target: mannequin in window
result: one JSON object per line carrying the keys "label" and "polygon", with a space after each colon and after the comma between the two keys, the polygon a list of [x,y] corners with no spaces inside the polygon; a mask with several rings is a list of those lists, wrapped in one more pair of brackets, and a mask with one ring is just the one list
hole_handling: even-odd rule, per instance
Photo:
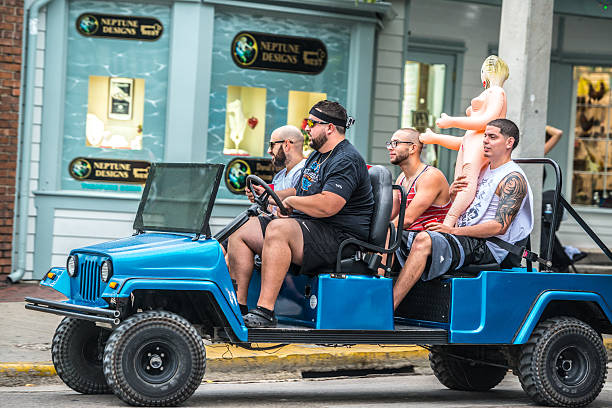
{"label": "mannequin in window", "polygon": [[247,119],[244,114],[242,107],[242,103],[240,99],[237,99],[227,104],[227,109],[226,107],[230,141],[231,140],[234,144],[236,149],[224,149],[224,154],[235,155],[248,155],[248,152],[238,148],[244,137],[247,124]]}
{"label": "mannequin in window", "polygon": [[471,105],[467,108],[465,117],[452,117],[443,113],[436,123],[437,127],[444,129],[453,127],[466,130],[465,136],[459,137],[435,133],[429,129],[420,135],[420,141],[425,144],[437,144],[453,150],[457,150],[458,154],[455,169],[455,179],[464,175],[468,186],[458,193],[443,223],[453,228],[460,214],[466,210],[474,198],[480,172],[488,163],[484,156],[483,144],[484,132],[487,123],[495,119],[506,117],[506,95],[502,87],[509,75],[508,67],[502,59],[494,55],[486,58],[481,69],[481,76],[482,84],[485,89],[482,93],[471,101]]}

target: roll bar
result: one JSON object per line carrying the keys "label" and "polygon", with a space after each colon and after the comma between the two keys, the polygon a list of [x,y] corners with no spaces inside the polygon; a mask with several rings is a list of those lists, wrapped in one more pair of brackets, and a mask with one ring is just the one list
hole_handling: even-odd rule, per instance
{"label": "roll bar", "polygon": [[525,164],[540,164],[549,165],[553,167],[555,174],[555,192],[553,200],[553,208],[552,221],[550,227],[549,242],[548,240],[546,251],[543,258],[550,261],[551,260],[555,234],[555,229],[559,216],[558,208],[561,204],[589,236],[600,248],[609,259],[612,260],[612,253],[610,250],[597,235],[587,224],[584,220],[565,199],[561,194],[562,182],[562,174],[559,166],[554,160],[547,158],[521,158],[517,159],[513,159],[516,163]]}

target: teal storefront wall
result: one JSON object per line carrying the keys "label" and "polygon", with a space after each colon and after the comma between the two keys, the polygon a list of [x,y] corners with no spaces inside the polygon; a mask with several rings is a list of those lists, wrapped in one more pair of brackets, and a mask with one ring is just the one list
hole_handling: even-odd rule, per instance
{"label": "teal storefront wall", "polygon": [[[30,232],[34,244],[15,250],[33,253],[33,278],[38,278],[48,269],[54,249],[55,215],[58,210],[109,211],[126,214],[135,214],[140,196],[139,192],[129,192],[85,189],[67,174],[68,160],[78,155],[83,156],[171,162],[228,162],[230,157],[223,157],[219,138],[223,137],[224,112],[226,85],[268,87],[268,113],[265,144],[271,130],[283,124],[286,117],[286,100],[289,89],[323,93],[345,104],[349,113],[357,118],[357,123],[348,136],[367,159],[370,140],[370,118],[376,29],[382,25],[382,15],[389,17],[391,11],[389,3],[356,6],[353,1],[318,0],[308,4],[290,0],[280,2],[264,1],[255,2],[233,1],[161,1],[157,3],[54,0],[47,6],[42,97],[40,156],[37,188],[32,191],[36,213],[30,212],[34,227]],[[228,48],[236,30],[252,29],[257,31],[318,38],[324,41],[330,53],[327,68],[319,76],[273,73],[271,83],[264,79],[263,71],[239,70],[231,61],[225,61],[234,72],[224,84],[215,77],[216,49]],[[87,77],[91,75],[145,78],[146,84],[142,150],[121,151],[88,147],[84,141],[85,116],[87,112]],[[148,16],[159,19],[164,25],[164,35],[156,42],[80,38],[75,28],[75,18],[84,11],[124,15]],[[213,213],[213,221],[234,216],[246,206],[247,201],[226,191],[221,192]]]}
{"label": "teal storefront wall", "polygon": [[[170,5],[144,4],[117,2],[74,1],[69,3],[69,11],[67,31],[67,46],[66,87],[64,103],[64,128],[61,170],[61,189],[69,190],[141,191],[141,187],[108,183],[97,183],[77,181],[69,173],[69,164],[75,157],[88,157],[108,159],[142,160],[152,162],[163,161],[168,87],[168,72],[171,23],[170,25]],[[85,140],[88,105],[90,76],[136,78],[144,81],[144,112],[142,126],[142,149],[115,149],[87,146]],[[162,35],[157,41],[140,41],[93,37],[87,37],[79,33],[76,28],[77,18],[84,13],[136,16],[154,16],[165,27]]]}
{"label": "teal storefront wall", "polygon": [[[215,12],[215,28],[214,33],[207,152],[206,161],[213,163],[226,163],[236,156],[223,155],[226,119],[227,87],[232,86],[266,88],[266,102],[265,138],[262,142],[266,147],[272,130],[287,124],[288,102],[289,91],[300,91],[325,93],[329,99],[335,100],[346,106],[347,93],[350,37],[350,29],[329,23],[325,23],[306,21],[295,16],[282,18],[276,13],[265,15],[261,12],[251,13],[226,11]],[[321,73],[314,75],[246,69],[237,66],[232,60],[231,47],[234,36],[242,31],[261,31],[271,34],[316,38],[324,43],[329,57],[326,66]],[[234,194],[229,192],[223,182],[218,195],[221,198],[239,198]],[[263,156],[268,156],[264,147]]]}

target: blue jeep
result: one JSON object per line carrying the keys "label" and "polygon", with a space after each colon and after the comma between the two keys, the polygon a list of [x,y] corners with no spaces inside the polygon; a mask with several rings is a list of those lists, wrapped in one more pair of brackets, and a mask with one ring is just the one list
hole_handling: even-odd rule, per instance
{"label": "blue jeep", "polygon": [[[527,267],[465,266],[461,274],[416,284],[394,315],[392,305],[393,268],[381,262],[381,253],[391,253],[399,246],[399,236],[389,224],[393,189],[400,190],[403,204],[407,198],[404,189],[392,185],[391,173],[382,166],[371,167],[370,174],[376,202],[369,243],[353,239],[343,242],[334,267],[312,275],[289,272],[276,305],[279,327],[250,329],[244,325],[220,243],[251,217],[267,210],[270,197],[282,208],[277,196],[258,178],[250,175],[247,182],[263,185],[266,190],[255,203],[212,238],[208,222],[224,166],[211,164],[153,164],[134,223],[135,236],[72,250],[64,267],[51,268],[40,283],[64,294],[69,299],[61,302],[26,297],[28,309],[67,316],[58,327],[52,342],[52,356],[58,375],[70,387],[83,394],[114,393],[122,400],[134,406],[165,406],[178,404],[190,397],[202,381],[207,362],[203,339],[251,348],[251,343],[360,344],[421,344],[430,350],[430,363],[437,378],[450,389],[482,392],[498,385],[510,369],[519,377],[523,389],[538,404],[580,408],[592,402],[602,389],[607,373],[607,356],[601,334],[612,333],[612,276],[552,273],[532,270],[531,261],[549,263],[522,246],[517,253],[527,257]],[[561,181],[558,165],[548,159],[523,159],[518,162],[553,164],[557,175],[555,211],[562,204],[573,216],[580,218],[560,195]],[[260,276],[257,271],[251,281],[249,306],[254,307],[259,292]],[[584,222],[580,223],[607,254],[612,255]],[[392,233],[389,246],[385,245],[388,230]],[[380,267],[388,271],[384,277],[377,274]],[[553,232],[548,250],[551,254]]]}

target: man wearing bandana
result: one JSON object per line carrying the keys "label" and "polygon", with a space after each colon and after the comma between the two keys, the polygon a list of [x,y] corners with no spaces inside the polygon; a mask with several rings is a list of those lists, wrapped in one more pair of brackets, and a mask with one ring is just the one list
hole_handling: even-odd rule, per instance
{"label": "man wearing bandana", "polygon": [[[230,237],[228,250],[231,276],[237,283],[237,297],[247,327],[272,327],[276,325],[274,306],[283,281],[291,264],[300,265],[303,272],[314,271],[335,262],[340,243],[345,239],[353,237],[367,241],[374,202],[367,167],[363,158],[345,137],[345,131],[354,121],[347,117],[346,111],[339,103],[325,100],[314,105],[310,111],[306,129],[310,137],[310,146],[315,150],[307,160],[295,190],[283,190],[279,196],[290,213],[288,217],[279,215],[275,218],[261,216],[251,219]],[[252,272],[254,254],[262,254],[262,276],[260,296],[256,308],[246,312],[247,292]]]}

